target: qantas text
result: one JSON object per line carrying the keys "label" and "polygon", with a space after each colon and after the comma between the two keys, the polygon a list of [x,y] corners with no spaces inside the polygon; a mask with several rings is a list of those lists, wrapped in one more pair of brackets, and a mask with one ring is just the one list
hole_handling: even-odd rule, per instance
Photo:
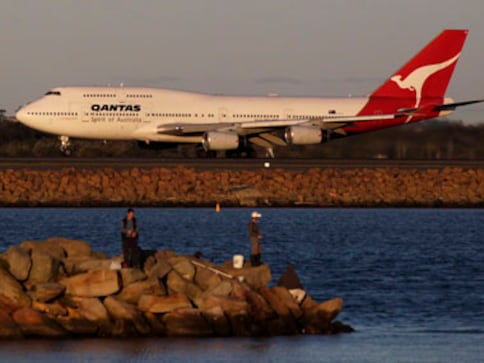
{"label": "qantas text", "polygon": [[106,104],[101,105],[99,104],[94,104],[91,106],[91,110],[96,112],[101,111],[122,112],[140,112],[141,110],[141,105],[134,105],[110,104],[112,105]]}

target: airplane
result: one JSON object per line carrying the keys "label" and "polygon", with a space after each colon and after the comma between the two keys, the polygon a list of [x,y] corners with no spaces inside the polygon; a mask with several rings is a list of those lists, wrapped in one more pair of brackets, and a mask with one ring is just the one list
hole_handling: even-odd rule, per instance
{"label": "airplane", "polygon": [[475,100],[456,102],[444,95],[461,52],[469,30],[448,29],[443,31],[407,63],[367,97],[330,98],[310,97],[283,97],[271,95],[262,97],[221,96],[164,89],[132,87],[59,87],[51,89],[42,97],[20,108],[15,117],[22,123],[34,129],[59,136],[61,151],[67,155],[71,152],[70,138],[82,138],[106,140],[134,140],[147,145],[162,143],[190,143],[201,144],[206,152],[243,150],[256,145],[265,149],[268,155],[273,156],[273,146],[320,144],[333,139],[448,115],[458,107],[478,103],[484,100]]}

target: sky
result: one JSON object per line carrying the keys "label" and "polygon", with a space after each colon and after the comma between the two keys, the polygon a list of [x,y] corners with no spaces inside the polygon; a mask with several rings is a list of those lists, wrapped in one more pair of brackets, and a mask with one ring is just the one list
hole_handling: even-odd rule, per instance
{"label": "sky", "polygon": [[[484,0],[156,0],[0,0],[0,107],[12,116],[18,107],[40,96],[52,87],[74,85],[102,85],[149,86],[228,95],[261,95],[275,93],[286,96],[367,96],[395,71],[445,28],[469,29],[470,33],[447,93],[456,100],[484,99]],[[484,104],[459,109],[451,118],[471,123],[484,121]]]}

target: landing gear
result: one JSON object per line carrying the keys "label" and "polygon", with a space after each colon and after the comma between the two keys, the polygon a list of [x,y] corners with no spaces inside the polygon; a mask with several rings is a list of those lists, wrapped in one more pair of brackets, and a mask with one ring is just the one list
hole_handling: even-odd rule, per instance
{"label": "landing gear", "polygon": [[244,159],[249,158],[255,158],[257,157],[257,153],[252,144],[249,143],[246,137],[241,137],[240,140],[239,146],[237,149],[224,151],[226,152],[225,153],[226,158],[240,158]]}
{"label": "landing gear", "polygon": [[72,145],[70,141],[68,136],[59,136],[60,144],[61,142],[60,149],[61,153],[65,154],[63,155],[66,156],[70,156],[72,153]]}
{"label": "landing gear", "polygon": [[198,158],[216,158],[217,156],[217,151],[211,150],[206,151],[203,147],[199,146],[197,146],[196,150],[196,154]]}
{"label": "landing gear", "polygon": [[233,150],[227,150],[224,155],[228,158],[244,158],[242,159],[250,158],[254,158],[258,157],[256,152],[252,147],[248,146],[242,146],[237,149]]}

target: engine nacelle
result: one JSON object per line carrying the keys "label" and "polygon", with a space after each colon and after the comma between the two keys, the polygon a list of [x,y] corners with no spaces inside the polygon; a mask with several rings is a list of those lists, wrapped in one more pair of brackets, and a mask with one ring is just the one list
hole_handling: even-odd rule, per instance
{"label": "engine nacelle", "polygon": [[291,126],[286,128],[284,133],[285,139],[288,144],[298,145],[302,145],[315,144],[321,143],[323,134],[321,129],[317,127],[305,126]]}
{"label": "engine nacelle", "polygon": [[203,135],[202,144],[205,151],[214,150],[233,150],[239,148],[239,136],[235,133],[229,132],[211,131],[207,132]]}

